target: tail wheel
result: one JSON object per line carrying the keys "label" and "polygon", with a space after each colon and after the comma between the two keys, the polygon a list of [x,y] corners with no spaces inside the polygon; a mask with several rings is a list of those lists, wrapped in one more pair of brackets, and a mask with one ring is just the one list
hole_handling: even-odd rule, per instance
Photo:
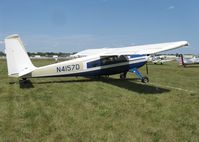
{"label": "tail wheel", "polygon": [[18,80],[22,83],[27,83],[28,81],[28,79],[26,78],[22,78],[22,80]]}
{"label": "tail wheel", "polygon": [[148,83],[149,82],[149,78],[145,76],[146,77],[142,77],[141,81],[144,83]]}

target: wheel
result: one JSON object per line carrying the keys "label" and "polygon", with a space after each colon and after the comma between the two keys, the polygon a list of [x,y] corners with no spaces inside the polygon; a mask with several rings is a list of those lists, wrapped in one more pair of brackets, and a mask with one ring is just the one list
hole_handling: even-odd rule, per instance
{"label": "wheel", "polygon": [[28,81],[28,79],[26,78],[21,78],[23,79],[18,81],[21,83],[27,83]]}
{"label": "wheel", "polygon": [[120,75],[120,79],[126,79],[126,74],[128,73],[124,72],[126,73],[121,73]]}
{"label": "wheel", "polygon": [[148,77],[144,77],[140,80],[144,83],[148,83],[149,82],[149,78]]}

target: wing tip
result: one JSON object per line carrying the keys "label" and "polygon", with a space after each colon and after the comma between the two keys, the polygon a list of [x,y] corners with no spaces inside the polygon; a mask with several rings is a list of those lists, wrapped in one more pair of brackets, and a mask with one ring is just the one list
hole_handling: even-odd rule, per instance
{"label": "wing tip", "polygon": [[189,46],[190,45],[188,41],[180,41],[183,46]]}

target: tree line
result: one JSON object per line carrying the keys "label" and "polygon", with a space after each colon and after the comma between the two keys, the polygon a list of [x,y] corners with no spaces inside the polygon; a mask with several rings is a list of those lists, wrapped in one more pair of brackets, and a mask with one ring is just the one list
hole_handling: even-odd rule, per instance
{"label": "tree line", "polygon": [[[76,53],[76,52],[71,53],[67,53],[59,52],[58,53],[52,52],[35,52],[37,53],[31,52],[27,52],[30,57],[33,57],[37,55],[49,57],[54,57],[52,56],[56,55],[60,57],[64,57],[72,55]],[[0,52],[0,56],[5,56],[5,53],[1,51]]]}
{"label": "tree line", "polygon": [[1,50],[0,52],[0,56],[5,56],[5,52],[4,54]]}

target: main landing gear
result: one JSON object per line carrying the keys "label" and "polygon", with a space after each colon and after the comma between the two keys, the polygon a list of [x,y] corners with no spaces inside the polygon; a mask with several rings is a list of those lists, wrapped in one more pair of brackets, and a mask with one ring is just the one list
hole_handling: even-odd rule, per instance
{"label": "main landing gear", "polygon": [[143,75],[139,72],[137,68],[133,68],[129,70],[131,71],[130,72],[134,73],[143,83],[148,83],[149,82],[149,78],[145,76],[141,76]]}
{"label": "main landing gear", "polygon": [[22,78],[18,81],[21,83],[26,83],[30,81],[26,78]]}
{"label": "main landing gear", "polygon": [[145,76],[143,77],[142,77],[141,81],[144,83],[148,83],[149,82],[149,78]]}
{"label": "main landing gear", "polygon": [[[142,75],[138,70],[137,68],[133,68],[129,70],[131,72],[135,74],[141,81],[141,82],[146,83],[150,82],[149,81],[149,78],[145,76],[142,76]],[[126,79],[126,76],[127,72],[124,72],[120,74],[120,79],[124,79],[122,80]]]}
{"label": "main landing gear", "polygon": [[120,79],[124,79],[122,80],[126,79],[126,76],[127,72],[122,73],[120,75]]}

